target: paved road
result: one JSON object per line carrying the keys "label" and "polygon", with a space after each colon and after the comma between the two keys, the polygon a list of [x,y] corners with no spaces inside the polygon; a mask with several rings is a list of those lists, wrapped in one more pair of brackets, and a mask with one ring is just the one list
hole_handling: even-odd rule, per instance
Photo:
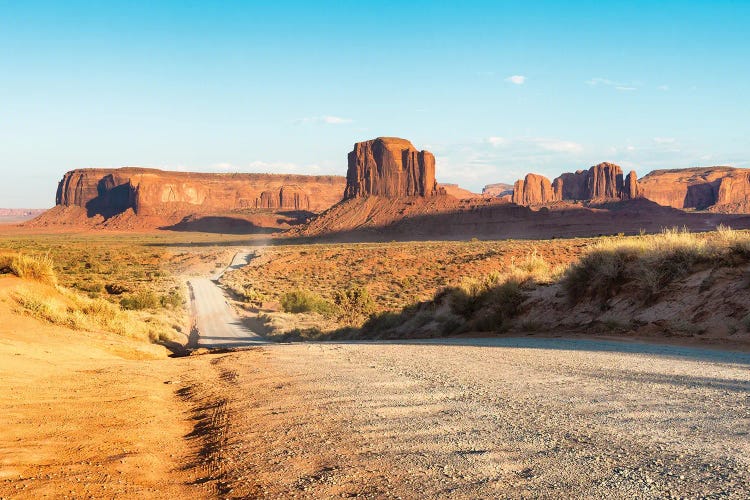
{"label": "paved road", "polygon": [[238,347],[265,343],[263,338],[243,326],[229,304],[226,296],[216,282],[226,270],[236,269],[245,265],[251,255],[246,252],[241,252],[236,255],[227,269],[209,278],[194,278],[189,281],[191,293],[192,310],[198,335],[195,347],[208,347],[213,348]]}

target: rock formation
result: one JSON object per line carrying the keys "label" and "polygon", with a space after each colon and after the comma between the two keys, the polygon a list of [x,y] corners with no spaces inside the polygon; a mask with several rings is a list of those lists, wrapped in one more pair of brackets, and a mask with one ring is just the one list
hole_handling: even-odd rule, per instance
{"label": "rock formation", "polygon": [[529,174],[524,181],[518,180],[514,187],[513,202],[518,204],[525,205],[543,204],[555,201],[600,201],[629,199],[639,197],[638,181],[635,172],[631,172],[628,176],[627,182],[624,182],[622,169],[617,165],[605,162],[591,167],[587,170],[579,170],[574,173],[564,173],[552,181],[549,195],[545,194],[548,181],[546,177],[531,174],[533,186],[528,186]]}
{"label": "rock formation", "polygon": [[588,199],[588,179],[589,171],[578,170],[574,173],[564,173],[560,176],[554,179],[553,184],[554,196],[555,200],[581,200]]}
{"label": "rock formation", "polygon": [[622,199],[623,175],[622,169],[617,165],[605,162],[592,167],[588,170],[587,185],[587,199],[598,200]]}
{"label": "rock formation", "polygon": [[349,199],[372,195],[392,198],[406,196],[433,196],[439,193],[435,177],[435,159],[431,152],[425,151],[417,151],[410,141],[398,138],[380,137],[377,139],[356,143],[353,150],[348,156],[347,182],[344,199]]}
{"label": "rock formation", "polygon": [[662,205],[685,209],[693,209],[732,213],[750,213],[750,170],[723,166],[664,170],[656,170],[643,177],[639,182],[642,196]]}
{"label": "rock formation", "polygon": [[554,194],[551,183],[547,177],[536,174],[527,174],[524,180],[517,180],[514,186],[512,202],[523,206],[548,203],[554,201]]}
{"label": "rock formation", "polygon": [[140,168],[123,168],[119,169],[82,169],[67,172],[58,186],[56,203],[60,206],[76,206],[85,208],[90,216],[99,215],[107,218],[131,209],[138,215],[169,216],[177,213],[192,214],[255,208],[319,211],[326,209],[341,200],[345,185],[344,177],[262,174],[207,174],[163,171]]}
{"label": "rock formation", "polygon": [[725,213],[750,213],[750,170],[723,166],[685,169],[655,170],[639,180],[635,171],[630,171],[624,179],[622,169],[617,165],[604,162],[585,170],[579,170],[573,173],[564,173],[553,180],[551,196],[547,195],[547,178],[531,173],[523,180],[517,181],[514,187],[513,202],[522,205],[539,205],[559,201],[595,201],[628,200],[644,198],[664,206],[682,209],[706,210]]}
{"label": "rock formation", "polygon": [[631,170],[625,179],[622,194],[623,199],[635,199],[641,197],[640,188],[638,181],[636,172],[633,170]]}

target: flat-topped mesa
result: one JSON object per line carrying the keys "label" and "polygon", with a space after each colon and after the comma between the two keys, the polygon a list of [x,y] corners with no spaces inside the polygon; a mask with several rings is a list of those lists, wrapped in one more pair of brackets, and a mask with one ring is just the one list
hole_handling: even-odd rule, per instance
{"label": "flat-topped mesa", "polygon": [[535,174],[527,174],[523,180],[518,180],[514,185],[512,198],[512,202],[519,205],[534,205],[547,203],[555,201],[552,185],[549,179],[543,175]]}
{"label": "flat-topped mesa", "polygon": [[89,216],[101,215],[107,218],[131,209],[138,215],[172,215],[178,213],[203,213],[258,208],[322,211],[340,201],[345,185],[345,178],[337,176],[316,176],[269,174],[212,174],[162,171],[154,169],[127,167],[118,169],[80,169],[67,172],[58,186],[56,204],[63,206],[79,206],[87,209]]}
{"label": "flat-topped mesa", "polygon": [[435,159],[432,153],[425,151],[418,151],[409,140],[389,137],[380,137],[373,140],[356,143],[348,156],[347,183],[343,199],[349,199],[373,195],[391,198],[407,196],[433,196],[440,193],[435,178]]}

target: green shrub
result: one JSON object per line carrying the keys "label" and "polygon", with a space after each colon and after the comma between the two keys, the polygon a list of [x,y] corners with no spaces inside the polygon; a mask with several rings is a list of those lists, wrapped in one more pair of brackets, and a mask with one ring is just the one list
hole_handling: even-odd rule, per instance
{"label": "green shrub", "polygon": [[290,313],[294,313],[315,312],[326,315],[331,313],[333,309],[332,305],[317,295],[307,291],[301,290],[296,290],[285,293],[281,298],[281,306],[284,311]]}
{"label": "green shrub", "polygon": [[375,312],[375,304],[367,289],[363,287],[358,287],[354,286],[342,291],[337,291],[334,298],[334,302],[339,311],[340,320],[350,324],[359,323],[366,319]]}
{"label": "green shrub", "polygon": [[116,283],[113,283],[105,285],[105,290],[111,295],[121,295],[130,291],[124,286]]}
{"label": "green shrub", "polygon": [[122,299],[120,303],[123,309],[133,310],[156,309],[161,303],[160,298],[153,292],[149,290],[142,290],[133,295]]}
{"label": "green shrub", "polygon": [[160,299],[160,303],[162,307],[167,308],[178,308],[183,306],[185,302],[185,298],[179,290],[172,290],[167,294],[163,295]]}

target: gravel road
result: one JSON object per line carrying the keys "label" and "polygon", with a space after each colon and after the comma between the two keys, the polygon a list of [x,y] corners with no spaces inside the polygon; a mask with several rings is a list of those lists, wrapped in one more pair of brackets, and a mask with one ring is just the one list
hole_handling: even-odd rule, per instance
{"label": "gravel road", "polygon": [[215,373],[197,376],[182,389],[195,403],[209,451],[204,456],[207,480],[224,496],[412,498],[419,497],[479,498],[681,498],[747,498],[750,494],[750,355],[746,354],[643,344],[585,340],[519,338],[515,339],[459,339],[394,343],[333,343],[268,345],[249,351],[215,356],[209,366]]}
{"label": "gravel road", "polygon": [[237,347],[261,344],[265,342],[263,338],[245,328],[229,304],[224,293],[216,282],[225,271],[239,268],[247,264],[251,254],[247,252],[241,252],[236,254],[228,267],[209,278],[193,278],[188,281],[191,294],[191,304],[194,324],[197,331],[197,338],[194,342],[196,347],[217,348]]}

